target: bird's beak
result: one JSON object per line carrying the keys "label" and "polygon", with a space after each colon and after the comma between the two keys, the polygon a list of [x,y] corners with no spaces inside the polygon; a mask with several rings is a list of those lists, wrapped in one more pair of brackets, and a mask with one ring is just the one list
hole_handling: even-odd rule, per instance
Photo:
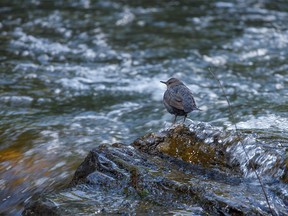
{"label": "bird's beak", "polygon": [[162,83],[166,84],[166,82],[164,81],[159,81]]}

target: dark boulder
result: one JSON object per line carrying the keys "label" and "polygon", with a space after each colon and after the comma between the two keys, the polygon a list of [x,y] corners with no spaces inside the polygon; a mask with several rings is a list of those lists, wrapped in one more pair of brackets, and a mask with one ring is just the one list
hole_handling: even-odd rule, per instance
{"label": "dark boulder", "polygon": [[[228,144],[222,142],[223,136],[219,131],[206,131],[205,140],[199,133],[184,126],[179,126],[159,134],[151,133],[136,140],[130,145],[118,144],[108,145],[102,145],[92,150],[78,168],[71,182],[67,188],[57,192],[48,194],[30,203],[25,209],[22,215],[40,215],[45,211],[52,215],[105,214],[134,214],[138,215],[145,214],[155,215],[172,214],[217,215],[268,215],[270,210],[267,205],[260,186],[253,181],[243,178],[239,168],[230,162],[229,155],[225,154],[225,149]],[[272,207],[277,209],[278,213],[285,215],[286,210],[275,202]]]}

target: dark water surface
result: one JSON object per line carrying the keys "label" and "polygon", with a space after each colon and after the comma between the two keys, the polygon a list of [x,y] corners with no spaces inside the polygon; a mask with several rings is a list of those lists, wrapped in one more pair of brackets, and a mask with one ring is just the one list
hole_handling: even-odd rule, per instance
{"label": "dark water surface", "polygon": [[[191,113],[188,117],[197,122],[206,122],[223,130],[234,129],[225,99],[220,88],[208,69],[214,71],[225,87],[231,103],[237,125],[248,137],[248,149],[252,156],[259,154],[259,160],[263,165],[260,171],[264,178],[268,172],[277,182],[285,170],[281,165],[287,156],[288,136],[288,4],[287,0],[282,0],[186,1],[110,1],[104,0],[92,1],[88,0],[74,1],[43,1],[37,0],[25,1],[1,0],[0,5],[0,188],[0,213],[19,215],[24,205],[32,195],[42,193],[60,187],[71,178],[76,168],[90,149],[102,143],[124,142],[128,143],[147,132],[158,131],[171,125],[172,117],[165,110],[161,101],[165,86],[159,82],[173,76],[183,80],[193,91],[197,104],[203,111]],[[244,175],[250,176],[243,151],[236,146],[231,150],[241,166]],[[273,155],[253,144],[256,138],[258,145],[273,149]],[[282,190],[282,197],[288,197],[287,183]]]}

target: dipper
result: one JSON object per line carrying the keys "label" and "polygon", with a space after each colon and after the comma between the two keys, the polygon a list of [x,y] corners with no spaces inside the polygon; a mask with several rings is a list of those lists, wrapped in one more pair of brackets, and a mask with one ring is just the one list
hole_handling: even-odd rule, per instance
{"label": "dipper", "polygon": [[167,111],[175,116],[173,123],[173,125],[176,121],[177,116],[184,116],[184,120],[183,123],[184,123],[188,113],[192,112],[194,110],[200,110],[196,105],[193,95],[189,88],[184,85],[181,81],[175,78],[171,78],[167,81],[166,82],[162,81],[159,81],[167,85],[167,89],[164,94],[163,99],[164,106],[166,107]]}

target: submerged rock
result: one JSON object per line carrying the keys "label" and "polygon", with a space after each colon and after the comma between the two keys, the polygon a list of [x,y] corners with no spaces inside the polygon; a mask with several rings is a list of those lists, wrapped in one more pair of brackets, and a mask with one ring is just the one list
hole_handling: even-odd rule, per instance
{"label": "submerged rock", "polygon": [[[268,215],[270,211],[260,186],[255,179],[249,179],[243,178],[238,166],[231,162],[230,156],[226,152],[229,141],[223,142],[225,136],[218,131],[207,127],[199,132],[197,128],[192,129],[182,125],[179,125],[169,130],[158,134],[150,133],[134,141],[131,145],[118,144],[108,145],[102,145],[90,151],[88,155],[76,171],[74,176],[68,187],[58,192],[48,194],[31,203],[23,210],[23,215],[44,215],[46,211],[47,215],[110,214],[131,214],[135,215],[142,214],[159,215],[170,214],[213,215]],[[287,206],[285,194],[276,201],[272,203],[271,208],[280,215],[285,215]],[[270,192],[269,196],[276,196],[277,191]]]}

